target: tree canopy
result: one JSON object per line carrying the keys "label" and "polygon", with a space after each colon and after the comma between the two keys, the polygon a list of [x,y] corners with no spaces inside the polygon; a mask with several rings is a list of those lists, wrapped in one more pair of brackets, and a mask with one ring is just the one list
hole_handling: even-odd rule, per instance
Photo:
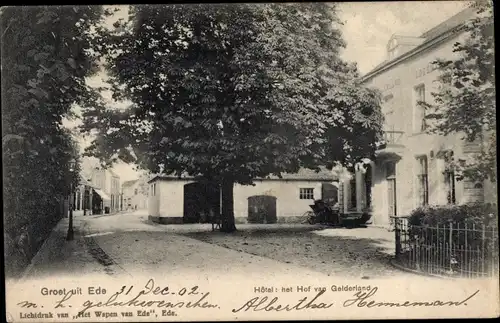
{"label": "tree canopy", "polygon": [[465,40],[454,44],[454,52],[458,54],[457,59],[445,60],[437,60],[435,64],[441,73],[439,80],[439,90],[432,94],[436,103],[424,105],[428,111],[426,116],[431,122],[431,131],[446,135],[456,133],[463,134],[463,139],[469,142],[482,141],[482,149],[480,153],[469,158],[456,161],[456,168],[459,172],[459,178],[467,178],[475,180],[489,179],[494,182],[496,181],[496,109],[495,84],[494,22],[493,21],[492,2],[482,1],[474,3],[478,14],[464,25]]}
{"label": "tree canopy", "polygon": [[234,231],[234,217],[232,209],[232,189],[234,183],[251,184],[253,179],[273,174],[280,176],[284,172],[297,172],[300,167],[315,168],[336,161],[346,165],[360,158],[372,155],[381,130],[382,119],[377,92],[359,86],[355,81],[358,76],[356,67],[341,60],[338,54],[344,46],[334,5],[325,3],[300,4],[244,4],[148,5],[132,6],[130,24],[117,24],[117,30],[101,33],[99,49],[106,61],[115,98],[128,99],[133,103],[127,111],[119,111],[100,106],[85,110],[83,131],[98,130],[98,136],[87,152],[109,162],[117,156],[124,160],[136,162],[150,171],[181,175],[185,174],[220,183],[223,197],[223,231]]}
{"label": "tree canopy", "polygon": [[2,107],[2,147],[4,171],[4,222],[7,234],[17,235],[26,226],[36,226],[39,234],[49,225],[60,219],[59,204],[61,197],[67,196],[69,183],[76,184],[78,179],[78,165],[71,180],[69,170],[69,160],[78,158],[78,149],[68,130],[62,127],[63,118],[71,115],[70,111],[73,104],[87,104],[96,97],[85,84],[85,78],[96,70],[94,56],[89,52],[91,36],[89,32],[94,23],[101,19],[103,10],[99,7],[81,6],[41,6],[37,7],[3,7],[1,11]]}

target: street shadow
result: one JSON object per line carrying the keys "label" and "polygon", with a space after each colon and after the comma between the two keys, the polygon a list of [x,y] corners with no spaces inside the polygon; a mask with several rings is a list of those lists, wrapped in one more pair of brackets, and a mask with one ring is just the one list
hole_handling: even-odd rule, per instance
{"label": "street shadow", "polygon": [[367,228],[348,229],[344,228],[333,229],[315,226],[293,227],[281,227],[243,228],[230,234],[219,232],[190,232],[181,234],[191,238],[230,249],[301,266],[327,274],[333,274],[342,276],[359,277],[366,276],[387,277],[400,271],[391,266],[390,262],[394,257],[394,242],[389,235],[382,232],[375,237],[367,237]]}

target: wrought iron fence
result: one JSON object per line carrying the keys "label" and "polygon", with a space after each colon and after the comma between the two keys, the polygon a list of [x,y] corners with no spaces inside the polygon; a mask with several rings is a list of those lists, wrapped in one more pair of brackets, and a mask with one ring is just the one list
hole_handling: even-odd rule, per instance
{"label": "wrought iron fence", "polygon": [[409,269],[437,275],[472,278],[477,277],[496,276],[499,270],[498,261],[498,227],[461,223],[450,223],[434,226],[424,225],[418,226],[408,224],[408,217],[394,217],[394,223],[396,246],[396,260],[400,265]]}

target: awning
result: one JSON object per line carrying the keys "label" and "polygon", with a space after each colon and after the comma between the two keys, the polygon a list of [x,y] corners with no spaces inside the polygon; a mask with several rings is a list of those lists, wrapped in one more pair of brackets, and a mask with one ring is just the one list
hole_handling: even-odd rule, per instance
{"label": "awning", "polygon": [[94,188],[94,191],[98,194],[100,195],[103,200],[111,200],[111,199],[106,193],[99,189]]}

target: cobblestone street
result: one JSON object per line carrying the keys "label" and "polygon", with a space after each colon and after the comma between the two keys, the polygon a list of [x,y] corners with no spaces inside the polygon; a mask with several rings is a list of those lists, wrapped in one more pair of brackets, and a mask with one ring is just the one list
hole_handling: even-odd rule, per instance
{"label": "cobblestone street", "polygon": [[378,228],[357,228],[353,229],[335,228],[322,229],[314,226],[301,226],[279,227],[272,225],[263,225],[259,227],[248,227],[240,225],[238,232],[229,235],[218,232],[202,232],[190,233],[186,235],[203,241],[222,246],[226,248],[264,257],[310,269],[329,276],[359,278],[383,278],[404,274],[389,263],[394,254],[394,233]]}
{"label": "cobblestone street", "polygon": [[237,276],[242,275],[249,278],[262,278],[262,273],[271,273],[270,277],[277,273],[283,276],[315,277],[321,274],[309,269],[291,265],[266,257],[246,253],[241,250],[233,250],[192,238],[186,235],[195,232],[203,232],[211,230],[209,225],[175,225],[167,226],[148,223],[144,216],[138,215],[124,214],[93,219],[88,221],[90,235],[113,263],[117,263],[129,274],[133,276],[155,275],[159,272],[171,273],[204,275],[208,278],[215,279],[233,275]]}
{"label": "cobblestone street", "polygon": [[238,231],[231,234],[211,231],[211,226],[207,224],[181,225],[159,225],[148,222],[146,215],[135,212],[103,216],[75,216],[75,241],[66,242],[67,218],[61,221],[26,273],[27,277],[42,277],[57,273],[61,275],[82,274],[104,275],[108,277],[151,275],[160,272],[184,274],[191,273],[209,276],[244,275],[249,278],[271,278],[275,275],[301,277],[338,277],[372,279],[409,275],[394,268],[389,262],[393,254],[393,233],[377,228],[335,229],[318,226],[285,224],[281,225],[238,225]]}

